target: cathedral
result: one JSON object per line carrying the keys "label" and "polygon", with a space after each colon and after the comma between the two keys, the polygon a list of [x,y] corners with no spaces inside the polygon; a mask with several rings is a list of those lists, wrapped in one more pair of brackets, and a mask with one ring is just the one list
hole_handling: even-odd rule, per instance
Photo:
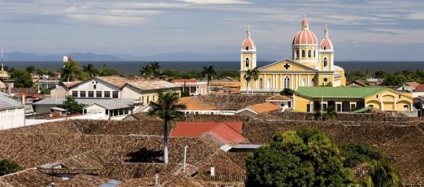
{"label": "cathedral", "polygon": [[[296,33],[293,39],[292,46],[292,59],[287,58],[261,67],[257,67],[257,52],[255,44],[251,37],[250,27],[247,30],[246,38],[242,44],[241,55],[240,78],[240,92],[244,93],[252,91],[256,93],[278,93],[285,88],[289,88],[295,90],[299,87],[328,86],[338,87],[345,86],[346,82],[344,69],[334,64],[334,47],[329,37],[329,32],[326,26],[324,30],[324,37],[319,44],[317,37],[309,28],[309,22],[305,17],[302,21],[301,30]],[[252,78],[249,83],[245,79],[245,74],[250,70],[255,69],[256,67],[259,72],[257,81]]]}

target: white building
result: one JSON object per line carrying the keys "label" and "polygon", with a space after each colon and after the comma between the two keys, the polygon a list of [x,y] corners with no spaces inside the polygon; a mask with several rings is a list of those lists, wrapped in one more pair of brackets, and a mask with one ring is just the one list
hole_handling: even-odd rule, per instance
{"label": "white building", "polygon": [[25,110],[24,106],[20,103],[16,101],[5,96],[4,94],[0,93],[0,129],[8,129],[12,128],[21,127],[25,125]]}

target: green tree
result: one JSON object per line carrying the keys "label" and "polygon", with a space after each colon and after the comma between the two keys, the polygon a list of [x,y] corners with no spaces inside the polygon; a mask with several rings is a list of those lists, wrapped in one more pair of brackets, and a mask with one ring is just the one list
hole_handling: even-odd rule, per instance
{"label": "green tree", "polygon": [[65,100],[62,105],[58,106],[60,107],[67,110],[68,113],[69,111],[69,114],[81,114],[85,105],[83,104],[78,103],[72,96],[67,96],[66,98],[66,102]]}
{"label": "green tree", "polygon": [[150,66],[149,66],[153,75],[154,78],[156,78],[160,77],[161,73],[161,65],[160,67],[159,62],[150,62]]}
{"label": "green tree", "polygon": [[[253,70],[252,68],[251,76],[254,81],[257,81],[259,77],[260,72],[256,66]],[[251,92],[253,96],[253,88],[251,88]]]}
{"label": "green tree", "polygon": [[15,81],[14,84],[15,87],[24,88],[28,88],[33,86],[32,78],[31,74],[24,70],[20,70],[16,69],[15,70],[11,72],[10,78],[14,80]]}
{"label": "green tree", "polygon": [[396,187],[403,186],[401,182],[401,178],[399,173],[389,162],[382,160],[384,161],[378,161],[374,160],[369,164],[367,165],[368,171],[368,175],[366,181],[366,186],[369,187]]}
{"label": "green tree", "polygon": [[29,73],[34,73],[36,70],[36,68],[32,65],[28,66],[27,66],[25,70]]}
{"label": "green tree", "polygon": [[294,92],[295,91],[289,88],[284,88],[280,93],[280,95],[287,95],[292,96]]}
{"label": "green tree", "polygon": [[147,65],[142,66],[140,70],[139,71],[141,76],[146,79],[151,77],[153,73],[151,69],[149,64],[145,64]]}
{"label": "green tree", "polygon": [[78,62],[74,61],[67,61],[69,62],[65,62],[63,67],[59,70],[61,73],[61,80],[64,81],[68,82],[78,80],[84,80],[85,78],[82,73],[82,70]]}
{"label": "green tree", "polygon": [[212,76],[216,75],[216,73],[213,66],[211,65],[207,67],[205,66],[204,65],[201,73],[202,77],[204,77],[207,79],[208,95],[210,92],[210,81],[212,80]]}
{"label": "green tree", "polygon": [[287,131],[282,133],[278,133],[274,136],[272,141],[269,145],[265,145],[255,150],[248,158],[246,162],[247,174],[246,186],[300,186],[312,186],[316,187],[339,186],[347,186],[354,183],[354,178],[349,168],[343,168],[342,157],[336,144],[334,143],[320,131],[313,129],[302,129],[297,131]]}
{"label": "green tree", "polygon": [[184,118],[184,116],[183,112],[179,111],[184,109],[187,107],[183,104],[178,104],[179,94],[176,92],[164,92],[160,91],[158,94],[158,101],[156,102],[151,102],[152,106],[152,109],[147,113],[152,116],[157,116],[164,120],[164,125],[164,163],[168,163],[168,134],[169,124],[171,124],[171,128],[175,123],[174,119],[180,119]]}
{"label": "green tree", "polygon": [[83,66],[83,71],[87,73],[91,79],[92,78],[95,77],[100,74],[99,70],[98,69],[94,67],[94,65],[90,63],[91,64],[86,65],[88,66]]}
{"label": "green tree", "polygon": [[248,69],[243,76],[243,80],[244,78],[246,82],[246,94],[248,94],[249,86],[249,84],[252,78],[252,70]]}
{"label": "green tree", "polygon": [[121,76],[121,75],[117,70],[107,67],[106,64],[103,64],[103,66],[99,73],[100,76]]}
{"label": "green tree", "polygon": [[390,75],[390,73],[389,73],[385,70],[378,70],[374,72],[374,76],[375,78],[379,78],[384,79]]}
{"label": "green tree", "polygon": [[366,143],[345,143],[339,144],[339,146],[342,156],[345,158],[344,162],[344,166],[347,167],[354,167],[362,163],[369,163],[375,160],[379,161],[383,159],[383,156],[381,151]]}
{"label": "green tree", "polygon": [[18,164],[13,161],[6,159],[5,160],[1,160],[0,163],[0,176],[1,176],[12,173],[16,172],[22,169]]}

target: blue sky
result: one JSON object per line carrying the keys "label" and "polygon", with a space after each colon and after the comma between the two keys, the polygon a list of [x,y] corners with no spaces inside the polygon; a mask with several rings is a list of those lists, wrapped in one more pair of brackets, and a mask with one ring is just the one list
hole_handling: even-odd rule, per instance
{"label": "blue sky", "polygon": [[331,39],[335,47],[336,60],[424,60],[424,0],[300,0],[296,1],[258,0],[123,0],[117,1],[99,0],[95,1],[89,0],[0,0],[0,45],[6,53],[14,51],[65,54],[75,52],[91,52],[99,54],[128,54],[141,56],[168,53],[182,52],[216,54],[225,54],[234,53],[237,60],[247,25],[251,25],[252,39],[256,42],[259,59],[266,56],[278,58],[291,57],[291,43],[294,35],[301,27],[301,19],[306,15],[310,23],[310,28],[317,36],[320,41],[323,37],[323,29],[327,23]]}

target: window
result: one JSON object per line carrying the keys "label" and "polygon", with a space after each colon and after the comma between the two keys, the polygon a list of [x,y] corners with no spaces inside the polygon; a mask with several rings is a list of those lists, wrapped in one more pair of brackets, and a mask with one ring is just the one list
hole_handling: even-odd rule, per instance
{"label": "window", "polygon": [[314,57],[316,57],[316,51],[314,49],[313,56]]}
{"label": "window", "polygon": [[299,50],[296,50],[296,58],[300,57],[299,56]]}
{"label": "window", "polygon": [[327,50],[327,46],[324,46],[323,49],[326,50]]}
{"label": "window", "polygon": [[155,95],[153,95],[153,101],[155,101]]}
{"label": "window", "polygon": [[104,97],[106,98],[110,98],[110,91],[104,91]]}
{"label": "window", "polygon": [[303,77],[301,86],[306,86],[306,78],[304,78]]}
{"label": "window", "polygon": [[249,50],[249,46],[245,46],[247,47],[244,49]]}
{"label": "window", "polygon": [[96,89],[96,85],[93,85],[93,89]]}
{"label": "window", "polygon": [[374,106],[373,105],[369,105],[369,107],[374,108]]}
{"label": "window", "polygon": [[88,97],[92,98],[93,96],[94,98],[94,91],[88,91]]}
{"label": "window", "polygon": [[86,91],[80,91],[80,97],[83,97],[81,98],[86,97]]}
{"label": "window", "polygon": [[261,77],[259,80],[259,88],[262,89],[263,89],[263,79]]}
{"label": "window", "polygon": [[408,111],[409,110],[409,106],[407,105],[403,105],[403,111]]}
{"label": "window", "polygon": [[78,97],[78,91],[72,91],[72,97]]}
{"label": "window", "polygon": [[305,50],[302,50],[302,57],[305,57]]}
{"label": "window", "polygon": [[290,79],[287,75],[284,80],[284,88],[290,88]]}
{"label": "window", "polygon": [[96,91],[96,97],[101,98],[102,96],[102,91]]}
{"label": "window", "polygon": [[109,110],[106,110],[105,114],[108,115],[109,114]]}
{"label": "window", "polygon": [[148,95],[147,97],[147,103],[151,102],[150,101],[150,99]]}
{"label": "window", "polygon": [[376,95],[376,98],[378,98],[378,95]]}
{"label": "window", "polygon": [[248,68],[249,68],[249,58],[246,58],[245,61],[245,67]]}
{"label": "window", "polygon": [[326,56],[323,61],[323,66],[326,68],[328,65],[328,61]]}
{"label": "window", "polygon": [[311,50],[308,50],[308,56],[309,58],[312,57]]}
{"label": "window", "polygon": [[326,78],[324,78],[323,81],[326,82],[329,80]]}
{"label": "window", "polygon": [[118,91],[113,91],[112,94],[113,99],[114,98],[118,98]]}

